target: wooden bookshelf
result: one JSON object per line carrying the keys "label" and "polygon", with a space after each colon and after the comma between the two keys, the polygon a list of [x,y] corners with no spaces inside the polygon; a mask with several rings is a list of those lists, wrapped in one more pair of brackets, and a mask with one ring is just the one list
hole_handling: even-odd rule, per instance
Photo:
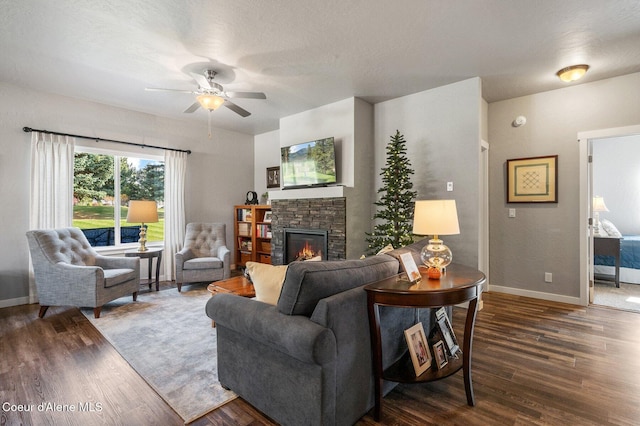
{"label": "wooden bookshelf", "polygon": [[271,205],[236,205],[234,208],[234,245],[235,261],[236,267],[244,267],[248,261],[260,262],[262,263],[271,264],[271,222],[269,218],[271,211]]}

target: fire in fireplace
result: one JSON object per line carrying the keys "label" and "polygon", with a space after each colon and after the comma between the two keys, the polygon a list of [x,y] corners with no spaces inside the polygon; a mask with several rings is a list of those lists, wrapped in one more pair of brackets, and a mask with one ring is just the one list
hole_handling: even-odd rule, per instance
{"label": "fire in fireplace", "polygon": [[284,260],[286,264],[297,261],[314,259],[318,257],[322,260],[327,260],[328,240],[328,231],[324,230],[310,230],[306,229],[284,228]]}

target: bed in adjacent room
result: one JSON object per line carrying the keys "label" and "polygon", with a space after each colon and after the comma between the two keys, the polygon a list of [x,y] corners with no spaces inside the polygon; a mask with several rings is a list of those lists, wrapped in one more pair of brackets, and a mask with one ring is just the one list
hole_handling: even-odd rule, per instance
{"label": "bed in adjacent room", "polygon": [[[607,236],[615,238],[621,238],[620,243],[620,272],[619,281],[625,283],[640,284],[640,235],[622,235],[610,221],[602,219],[601,224],[603,229]],[[594,255],[594,274],[615,276],[614,256]]]}

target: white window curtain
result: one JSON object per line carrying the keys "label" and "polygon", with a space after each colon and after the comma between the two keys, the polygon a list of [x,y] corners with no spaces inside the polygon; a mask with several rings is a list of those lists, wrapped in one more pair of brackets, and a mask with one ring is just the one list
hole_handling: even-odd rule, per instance
{"label": "white window curtain", "polygon": [[[36,132],[32,132],[31,150],[30,220],[29,225],[30,229],[50,229],[71,226],[73,214],[74,153],[75,138]],[[32,273],[31,272],[29,294],[29,298],[32,303],[36,302],[37,297]]]}
{"label": "white window curtain", "polygon": [[185,221],[184,189],[185,184],[187,157],[187,153],[167,150],[165,153],[165,172],[164,205],[165,212],[164,249],[164,265],[165,279],[170,280],[175,280],[175,255],[182,247],[184,240],[186,226]]}

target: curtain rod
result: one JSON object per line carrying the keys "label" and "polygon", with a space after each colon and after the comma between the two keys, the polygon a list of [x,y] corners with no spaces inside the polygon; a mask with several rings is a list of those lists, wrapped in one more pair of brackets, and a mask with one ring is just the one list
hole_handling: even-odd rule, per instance
{"label": "curtain rod", "polygon": [[191,154],[191,150],[186,150],[171,148],[150,145],[130,142],[107,139],[96,137],[92,137],[79,135],[43,130],[34,129],[29,127],[23,127],[23,132],[37,132],[56,135],[73,137],[78,138],[93,140],[97,142],[103,141],[104,142],[111,142],[123,144],[145,148],[153,148],[188,153],[186,154]]}

